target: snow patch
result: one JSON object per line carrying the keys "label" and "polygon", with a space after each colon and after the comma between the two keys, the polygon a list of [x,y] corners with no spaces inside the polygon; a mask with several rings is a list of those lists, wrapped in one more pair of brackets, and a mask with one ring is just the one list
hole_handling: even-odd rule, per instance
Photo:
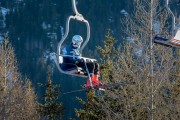
{"label": "snow patch", "polygon": [[5,19],[5,17],[10,10],[3,7],[0,7],[0,10],[4,19]]}
{"label": "snow patch", "polygon": [[64,29],[61,25],[60,27],[61,33],[61,38],[63,38],[64,34]]}
{"label": "snow patch", "polygon": [[126,40],[131,43],[134,43],[135,40],[132,38],[128,36],[127,38],[126,36]]}
{"label": "snow patch", "polygon": [[160,22],[158,21],[154,21],[153,26],[153,28],[156,34],[160,34]]}
{"label": "snow patch", "polygon": [[47,28],[47,26],[45,22],[43,22],[41,26],[45,31]]}
{"label": "snow patch", "polygon": [[139,57],[141,57],[143,52],[142,48],[137,48],[135,54]]}
{"label": "snow patch", "polygon": [[126,17],[129,15],[127,11],[123,9],[119,12]]}
{"label": "snow patch", "polygon": [[150,57],[146,55],[144,59],[146,63],[149,63],[150,59]]}
{"label": "snow patch", "polygon": [[114,21],[115,20],[111,17],[108,19],[110,23],[113,23]]}
{"label": "snow patch", "polygon": [[50,52],[51,51],[47,50],[43,53],[43,59],[45,63],[48,61]]}
{"label": "snow patch", "polygon": [[48,24],[47,27],[50,28],[51,28],[51,24]]}
{"label": "snow patch", "polygon": [[57,40],[57,33],[49,33],[51,32],[47,33],[47,37],[48,37],[52,40]]}
{"label": "snow patch", "polygon": [[[51,52],[48,50],[46,50],[43,55],[43,60],[45,64],[50,64],[51,68],[51,73],[53,73],[56,66],[56,64],[57,64],[58,64],[57,57],[56,58],[56,53],[52,52]],[[54,63],[55,63],[56,63],[55,65]]]}
{"label": "snow patch", "polygon": [[2,44],[3,40],[3,38],[1,34],[0,36],[0,44]]}
{"label": "snow patch", "polygon": [[43,54],[43,59],[46,64],[48,60],[51,62],[56,60],[57,62],[56,53],[52,52],[49,51],[51,50],[46,50]]}

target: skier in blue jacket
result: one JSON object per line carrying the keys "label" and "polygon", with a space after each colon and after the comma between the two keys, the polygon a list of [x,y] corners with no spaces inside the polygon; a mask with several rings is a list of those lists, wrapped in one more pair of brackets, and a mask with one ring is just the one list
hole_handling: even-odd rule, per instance
{"label": "skier in blue jacket", "polygon": [[[62,50],[63,55],[69,55],[73,57],[67,57],[65,60],[66,63],[70,63],[78,65],[77,66],[85,69],[85,62],[82,58],[81,60],[81,57],[80,48],[83,41],[83,38],[79,35],[74,35],[72,39],[72,43],[68,46]],[[94,86],[101,84],[102,84],[98,79],[99,70],[99,66],[97,62],[93,62],[89,60],[87,62],[86,60],[86,64],[91,77],[93,87]],[[88,78],[87,82],[86,87],[89,87],[90,85],[90,79]]]}

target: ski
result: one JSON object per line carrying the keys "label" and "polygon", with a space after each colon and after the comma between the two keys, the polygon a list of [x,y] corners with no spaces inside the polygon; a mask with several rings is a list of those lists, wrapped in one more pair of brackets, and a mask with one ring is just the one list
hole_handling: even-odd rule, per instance
{"label": "ski", "polygon": [[135,82],[117,82],[108,84],[98,85],[94,87],[98,89],[99,88],[103,88],[103,89],[117,86],[126,85],[131,84],[135,84]]}
{"label": "ski", "polygon": [[69,94],[79,92],[88,91],[93,89],[97,90],[102,89],[109,88],[117,86],[126,85],[131,84],[135,84],[135,82],[116,82],[114,83],[106,84],[94,86],[95,87],[87,87],[77,90],[66,92],[62,93],[65,94]]}

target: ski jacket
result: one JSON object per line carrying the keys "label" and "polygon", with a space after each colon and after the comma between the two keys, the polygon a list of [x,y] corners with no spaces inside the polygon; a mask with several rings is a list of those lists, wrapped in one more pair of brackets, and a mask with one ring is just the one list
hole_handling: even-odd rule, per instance
{"label": "ski jacket", "polygon": [[62,54],[65,55],[69,55],[72,57],[64,57],[64,61],[67,63],[76,63],[80,61],[81,59],[80,60],[81,53],[80,52],[80,48],[75,47],[74,48],[72,44],[68,46],[64,48],[63,47]]}

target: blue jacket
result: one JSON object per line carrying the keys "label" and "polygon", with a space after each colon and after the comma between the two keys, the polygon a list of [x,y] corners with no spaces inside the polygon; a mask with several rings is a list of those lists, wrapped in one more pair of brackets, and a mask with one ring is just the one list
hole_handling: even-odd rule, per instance
{"label": "blue jacket", "polygon": [[62,53],[64,55],[69,55],[73,57],[64,57],[64,62],[67,63],[75,63],[79,61],[80,61],[80,55],[81,57],[80,48],[73,47],[72,43],[71,45],[67,46],[68,47],[63,48]]}

